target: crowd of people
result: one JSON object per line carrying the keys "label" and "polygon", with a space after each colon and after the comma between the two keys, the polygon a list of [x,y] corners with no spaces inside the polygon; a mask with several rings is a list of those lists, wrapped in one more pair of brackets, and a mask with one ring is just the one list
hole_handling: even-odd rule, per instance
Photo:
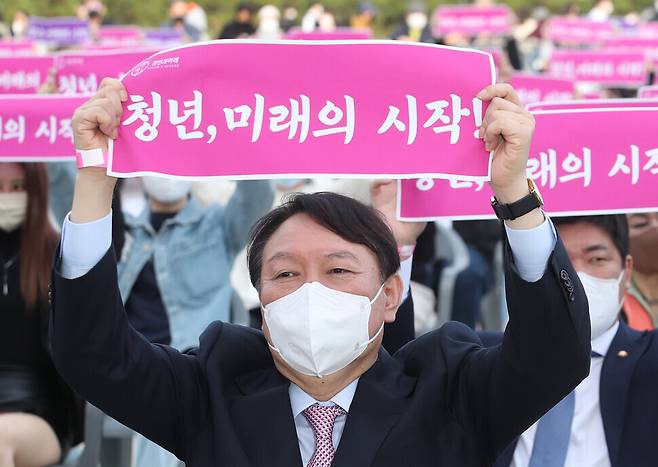
{"label": "crowd of people", "polygon": [[[84,441],[84,405],[89,402],[134,431],[137,467],[202,466],[422,466],[637,467],[658,465],[652,444],[658,401],[658,212],[548,218],[538,205],[514,220],[403,222],[396,218],[397,183],[390,180],[291,179],[226,182],[194,182],[151,177],[116,181],[99,168],[76,169],[75,163],[1,163],[0,171],[0,467],[36,467],[64,463]],[[320,2],[305,10],[239,3],[234,16],[217,34],[209,29],[207,15],[198,3],[176,0],[171,2],[166,25],[181,32],[187,42],[216,38],[278,40],[292,30],[332,32],[341,27],[378,30],[378,6],[362,1],[344,25]],[[503,50],[498,76],[505,82],[514,70],[545,72],[554,43],[545,35],[549,12],[543,7],[516,13],[511,35],[500,37],[433,36],[431,13],[423,2],[412,1],[389,39]],[[498,142],[490,182],[498,201],[512,204],[527,195],[526,168],[532,131],[509,137],[509,128],[481,136]],[[76,149],[89,150],[114,133],[98,122],[97,109],[118,115],[127,96],[119,80],[108,80],[72,119]],[[584,15],[574,3],[564,14],[630,26],[658,20],[658,6],[615,17],[613,0],[600,0]],[[452,256],[440,254],[447,231],[463,246],[464,265],[455,278],[448,311],[439,309],[442,278]],[[488,87],[482,98],[502,107],[531,128],[532,118],[509,85]],[[100,0],[83,0],[73,14],[89,22],[92,36],[112,15]],[[0,37],[25,39],[32,12],[17,10],[8,25],[0,24]],[[635,89],[601,88],[607,97],[634,97]],[[646,84],[653,84],[654,72],[650,66]],[[42,92],[58,92],[51,82]]]}

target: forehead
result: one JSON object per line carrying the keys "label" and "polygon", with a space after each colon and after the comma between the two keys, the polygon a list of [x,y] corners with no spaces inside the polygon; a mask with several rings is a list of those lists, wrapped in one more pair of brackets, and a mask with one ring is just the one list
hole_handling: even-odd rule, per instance
{"label": "forehead", "polygon": [[24,178],[24,173],[23,169],[21,165],[17,163],[0,163],[0,178],[5,179],[11,179],[11,180]]}
{"label": "forehead", "polygon": [[263,261],[265,265],[271,257],[291,257],[325,255],[339,251],[348,252],[360,260],[366,262],[375,262],[376,258],[373,252],[363,245],[350,242],[344,239],[335,233],[320,225],[307,214],[295,214],[284,222],[272,235],[265,245],[263,252]]}
{"label": "forehead", "polygon": [[600,227],[594,224],[587,222],[577,222],[579,223],[558,226],[557,229],[570,256],[586,253],[597,247],[602,247],[608,250],[612,253],[621,256],[610,234]]}

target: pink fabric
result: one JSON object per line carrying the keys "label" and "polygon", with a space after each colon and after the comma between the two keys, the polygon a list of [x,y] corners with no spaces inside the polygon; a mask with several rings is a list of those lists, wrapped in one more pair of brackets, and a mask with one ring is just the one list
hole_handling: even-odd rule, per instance
{"label": "pink fabric", "polygon": [[316,446],[315,451],[308,464],[307,467],[330,467],[333,461],[335,453],[332,441],[333,430],[336,418],[347,413],[342,408],[336,405],[332,406],[323,406],[318,404],[314,404],[306,409],[303,413],[313,429],[316,441]]}

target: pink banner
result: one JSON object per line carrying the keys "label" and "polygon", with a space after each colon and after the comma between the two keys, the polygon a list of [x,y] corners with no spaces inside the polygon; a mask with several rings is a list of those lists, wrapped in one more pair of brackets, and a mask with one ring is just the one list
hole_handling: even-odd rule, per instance
{"label": "pink banner", "polygon": [[292,40],[367,40],[372,38],[372,32],[370,29],[338,28],[333,31],[321,31],[317,30],[312,32],[305,32],[298,28],[293,28],[286,34],[285,39]]}
{"label": "pink banner", "polygon": [[[658,211],[658,142],[655,135],[658,131],[658,108],[647,109],[619,108],[613,109],[550,111],[535,112],[537,124],[528,165],[528,176],[534,179],[545,201],[545,211],[555,215],[647,211]],[[493,194],[488,184],[480,182],[423,179],[401,181],[398,215],[403,220],[426,220],[446,217],[460,219],[494,218],[490,205],[490,199]]]}
{"label": "pink banner", "polygon": [[121,47],[129,46],[139,44],[143,38],[142,30],[137,26],[104,26],[99,29],[98,38],[99,42],[104,45],[111,45]]}
{"label": "pink banner", "polygon": [[17,41],[15,40],[0,40],[0,57],[10,56],[25,55],[29,55],[34,53],[36,48],[36,44],[34,42],[26,40]]}
{"label": "pink banner", "polygon": [[0,162],[16,161],[23,162],[66,160],[75,160],[75,155],[71,125],[71,120],[74,110],[87,100],[88,96],[71,97],[56,95],[40,95],[20,96],[0,96]]}
{"label": "pink banner", "polygon": [[433,34],[437,37],[442,37],[448,34],[457,33],[467,36],[492,35],[505,35],[509,33],[511,28],[510,20],[511,10],[506,6],[481,7],[469,5],[446,5],[438,7],[435,14]]}
{"label": "pink banner", "polygon": [[598,99],[582,100],[547,102],[541,102],[530,104],[525,107],[530,111],[567,110],[595,109],[616,108],[651,108],[658,107],[658,100],[644,99]]}
{"label": "pink banner", "polygon": [[614,29],[612,23],[592,21],[582,18],[560,17],[554,17],[548,22],[547,31],[548,38],[554,42],[589,45],[607,40],[614,35]]}
{"label": "pink banner", "polygon": [[573,99],[575,90],[573,81],[561,79],[553,78],[549,76],[519,73],[515,73],[509,82],[513,86],[522,102],[526,105],[541,101],[563,101]]}
{"label": "pink banner", "polygon": [[16,56],[14,57],[0,57],[0,94],[18,94],[33,93],[37,92],[43,81],[47,78],[49,70],[53,65],[53,61],[52,57],[42,56]]}
{"label": "pink banner", "polygon": [[638,98],[647,99],[658,99],[658,85],[655,85],[651,86],[647,86],[641,87],[638,91]]}
{"label": "pink banner", "polygon": [[658,37],[628,36],[617,36],[605,41],[605,50],[613,52],[640,53],[644,55],[646,60],[654,64],[658,64]]}
{"label": "pink banner", "polygon": [[396,41],[312,42],[285,41],[272,43],[237,40],[200,43],[157,53],[131,70],[123,79],[131,98],[124,105],[123,121],[118,138],[110,147],[109,173],[116,176],[135,176],[151,173],[188,177],[270,178],[296,176],[327,175],[413,177],[415,173],[488,179],[491,160],[477,134],[485,109],[475,94],[495,80],[491,56],[478,51]]}
{"label": "pink banner", "polygon": [[66,52],[55,56],[55,66],[57,70],[57,81],[59,92],[66,94],[87,93],[95,93],[103,78],[107,77],[119,79],[135,65],[154,53],[154,48],[142,49],[102,51]]}
{"label": "pink banner", "polygon": [[639,86],[645,83],[647,79],[647,71],[646,60],[643,54],[639,53],[580,51],[556,50],[551,57],[550,64],[550,74],[555,77],[580,81],[603,84],[607,86]]}

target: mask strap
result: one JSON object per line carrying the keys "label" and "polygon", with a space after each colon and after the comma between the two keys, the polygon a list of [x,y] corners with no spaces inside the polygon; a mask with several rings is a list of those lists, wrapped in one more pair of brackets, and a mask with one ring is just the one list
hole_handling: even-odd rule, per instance
{"label": "mask strap", "polygon": [[373,299],[370,302],[371,305],[378,299],[380,295],[383,290],[385,283],[382,283],[382,284],[379,289],[377,293]]}

